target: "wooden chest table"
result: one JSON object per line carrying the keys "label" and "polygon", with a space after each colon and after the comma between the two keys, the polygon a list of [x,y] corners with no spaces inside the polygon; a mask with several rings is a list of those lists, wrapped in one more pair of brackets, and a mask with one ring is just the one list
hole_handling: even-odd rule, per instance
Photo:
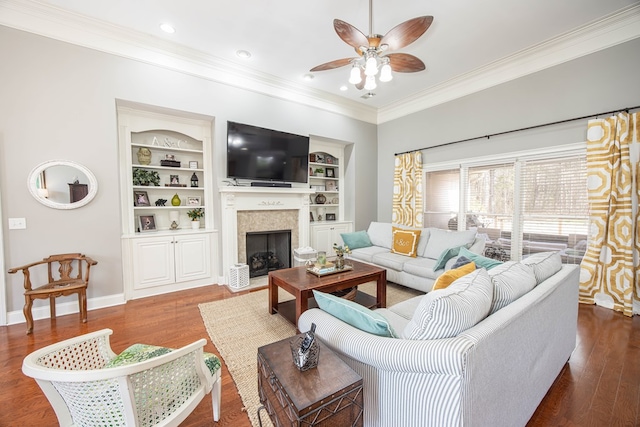
{"label": "wooden chest table", "polygon": [[303,426],[324,427],[333,426],[338,427],[363,426],[363,379],[325,345],[318,341],[320,348],[318,366],[301,373],[293,363],[289,342],[296,338],[295,336],[278,342],[263,346],[258,349],[258,385],[260,400],[276,427]]}

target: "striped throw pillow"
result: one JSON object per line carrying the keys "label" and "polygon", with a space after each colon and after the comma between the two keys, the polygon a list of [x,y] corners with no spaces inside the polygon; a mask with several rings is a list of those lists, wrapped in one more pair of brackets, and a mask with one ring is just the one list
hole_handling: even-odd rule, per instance
{"label": "striped throw pillow", "polygon": [[494,286],[494,294],[493,301],[491,305],[490,314],[492,314],[519,298],[534,288],[537,284],[532,267],[526,265],[515,261],[509,261],[488,271]]}

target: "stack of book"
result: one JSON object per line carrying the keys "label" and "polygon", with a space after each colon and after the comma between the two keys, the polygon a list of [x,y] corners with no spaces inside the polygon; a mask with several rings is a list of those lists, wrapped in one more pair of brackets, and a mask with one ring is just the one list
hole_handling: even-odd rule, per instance
{"label": "stack of book", "polygon": [[331,262],[327,262],[323,265],[318,263],[316,263],[309,269],[313,272],[317,274],[324,274],[334,272],[336,269],[335,264]]}

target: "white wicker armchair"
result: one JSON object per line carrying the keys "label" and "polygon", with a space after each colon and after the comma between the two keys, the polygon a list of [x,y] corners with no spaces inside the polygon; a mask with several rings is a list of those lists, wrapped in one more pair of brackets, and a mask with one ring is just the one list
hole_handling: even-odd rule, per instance
{"label": "white wicker armchair", "polygon": [[207,393],[212,392],[213,418],[218,422],[220,411],[221,381],[220,360],[214,355],[202,353],[206,340],[202,339],[176,350],[148,346],[144,361],[136,361],[131,351],[123,358],[127,350],[118,356],[110,349],[109,336],[114,332],[108,328],[50,345],[30,354],[24,359],[22,369],[24,374],[35,379],[53,407],[61,427],[103,425],[128,427],[135,426],[178,426],[195,408]]}

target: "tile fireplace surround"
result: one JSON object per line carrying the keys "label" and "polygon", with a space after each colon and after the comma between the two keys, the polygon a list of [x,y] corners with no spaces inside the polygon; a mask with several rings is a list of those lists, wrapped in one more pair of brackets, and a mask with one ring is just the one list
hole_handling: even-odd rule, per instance
{"label": "tile fireplace surround", "polygon": [[274,188],[252,187],[220,187],[222,216],[221,221],[222,255],[222,269],[224,276],[224,284],[229,284],[229,268],[237,263],[246,263],[246,232],[262,231],[291,230],[291,243],[292,249],[309,246],[309,196],[314,191],[306,188]]}

